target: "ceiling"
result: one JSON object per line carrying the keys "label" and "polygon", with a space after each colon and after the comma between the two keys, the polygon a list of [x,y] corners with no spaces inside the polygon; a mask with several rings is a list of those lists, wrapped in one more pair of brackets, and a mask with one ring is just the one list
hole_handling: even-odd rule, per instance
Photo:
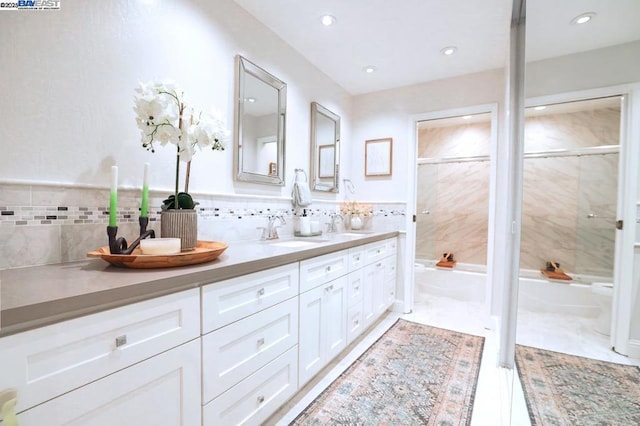
{"label": "ceiling", "polygon": [[[503,67],[506,62],[506,56],[512,0],[268,0],[234,0],[242,7],[273,31],[333,80],[353,95],[393,88]],[[527,10],[527,61],[544,59],[623,43],[640,39],[640,0],[529,0]],[[591,22],[581,25],[570,24],[573,18],[585,12],[595,12],[596,16]],[[329,27],[322,26],[320,19],[325,13],[336,17],[336,23]],[[456,52],[449,57],[440,53],[445,46],[456,46]],[[374,66],[376,71],[369,74],[362,71],[366,66]]]}

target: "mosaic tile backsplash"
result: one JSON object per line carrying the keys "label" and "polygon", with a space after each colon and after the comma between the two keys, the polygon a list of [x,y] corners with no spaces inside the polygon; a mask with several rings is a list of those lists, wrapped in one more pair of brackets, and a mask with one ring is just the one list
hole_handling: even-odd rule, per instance
{"label": "mosaic tile backsplash", "polygon": [[[87,251],[106,245],[106,230],[109,214],[108,203],[110,190],[40,185],[0,185],[0,269],[66,262],[85,259]],[[287,223],[279,231],[281,237],[292,236],[297,213],[292,207],[290,199],[282,198],[278,199],[253,196],[194,195],[198,202],[198,238],[202,240],[224,241],[228,243],[236,241],[258,240],[262,232],[256,228],[266,225],[268,215],[283,215]],[[138,233],[140,190],[118,190],[118,220],[119,235],[133,237]],[[400,230],[405,228],[405,204],[380,204],[374,206],[374,215],[372,225],[376,230]],[[314,201],[307,213],[320,222],[323,230],[331,215],[339,209],[339,202],[327,201]],[[151,192],[150,197],[149,228],[160,232],[160,209],[154,206],[160,206],[167,194]]]}

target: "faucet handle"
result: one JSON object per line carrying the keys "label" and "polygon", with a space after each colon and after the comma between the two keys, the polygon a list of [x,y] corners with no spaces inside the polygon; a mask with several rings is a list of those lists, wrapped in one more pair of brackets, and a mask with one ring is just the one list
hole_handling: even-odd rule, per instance
{"label": "faucet handle", "polygon": [[261,240],[263,241],[267,239],[268,234],[267,229],[266,227],[256,227],[257,230],[262,230],[262,231],[260,239]]}

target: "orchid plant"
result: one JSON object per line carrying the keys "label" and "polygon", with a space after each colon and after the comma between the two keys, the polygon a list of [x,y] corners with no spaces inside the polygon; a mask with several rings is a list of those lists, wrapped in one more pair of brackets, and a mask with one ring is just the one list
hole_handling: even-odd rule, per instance
{"label": "orchid plant", "polygon": [[[193,209],[196,204],[188,193],[191,161],[197,149],[203,149],[209,147],[213,150],[224,150],[229,134],[225,124],[221,118],[201,112],[194,116],[193,108],[188,108],[185,101],[183,92],[176,87],[174,83],[153,81],[146,83],[140,83],[135,90],[134,103],[134,110],[137,114],[136,121],[141,131],[142,146],[151,152],[155,152],[156,144],[163,146],[171,143],[177,147],[175,193],[163,202],[162,210],[171,209]],[[180,162],[187,162],[184,192],[179,192]]]}

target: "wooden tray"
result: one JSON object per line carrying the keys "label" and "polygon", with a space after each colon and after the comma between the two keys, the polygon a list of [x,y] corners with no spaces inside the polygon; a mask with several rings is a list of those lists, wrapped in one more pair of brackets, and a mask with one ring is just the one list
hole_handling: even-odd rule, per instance
{"label": "wooden tray", "polygon": [[108,245],[87,253],[87,257],[100,258],[117,267],[124,267],[142,269],[164,268],[191,265],[212,261],[225,251],[228,246],[226,243],[211,241],[198,241],[195,249],[193,250],[170,255],[143,255],[139,247],[134,250],[132,254],[126,255],[111,254]]}

